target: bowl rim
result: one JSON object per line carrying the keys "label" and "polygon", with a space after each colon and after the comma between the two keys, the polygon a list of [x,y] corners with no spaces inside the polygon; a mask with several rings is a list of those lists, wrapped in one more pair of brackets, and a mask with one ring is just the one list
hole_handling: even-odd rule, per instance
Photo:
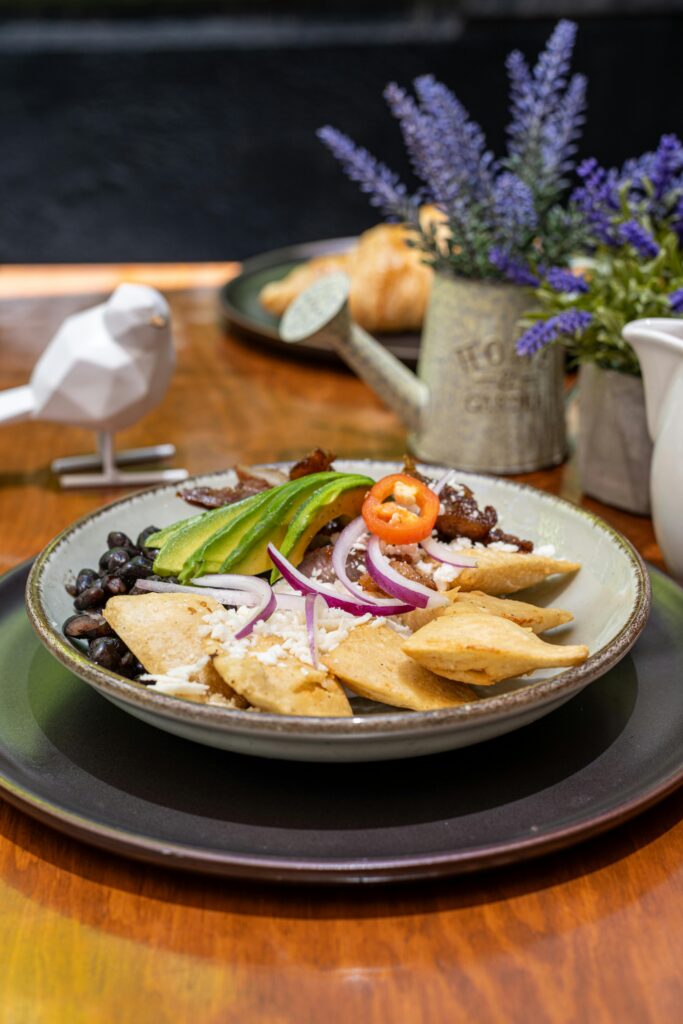
{"label": "bowl rim", "polygon": [[[342,718],[286,715],[226,708],[150,692],[146,687],[94,664],[51,625],[43,600],[42,583],[53,555],[85,525],[116,508],[155,494],[174,495],[178,484],[156,486],[124,496],[83,515],[59,532],[35,558],[26,585],[26,610],[33,629],[47,650],[73,673],[111,699],[159,717],[220,732],[260,736],[282,736],[292,732],[301,740],[327,737],[342,741],[370,735],[409,732],[412,736],[450,730],[455,726],[474,729],[484,721],[493,721],[566,699],[606,672],[630,651],[644,627],[651,608],[651,583],[643,560],[631,542],[601,517],[561,497],[517,481],[496,477],[496,482],[567,510],[607,535],[628,560],[636,587],[630,614],[617,634],[578,666],[568,668],[554,676],[511,691],[466,704],[430,711],[391,711]],[[336,459],[337,466],[365,464],[395,472],[397,460]],[[229,469],[193,476],[183,485],[224,479]],[[491,482],[491,476],[455,470],[467,481]],[[440,474],[449,467],[418,462],[420,470]],[[289,462],[256,463],[253,468],[288,468]]]}

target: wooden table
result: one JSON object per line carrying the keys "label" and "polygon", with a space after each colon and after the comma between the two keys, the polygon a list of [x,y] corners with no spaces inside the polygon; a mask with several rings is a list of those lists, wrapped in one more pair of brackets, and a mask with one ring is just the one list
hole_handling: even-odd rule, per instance
{"label": "wooden table", "polygon": [[[278,1024],[497,1022],[657,1022],[681,1019],[683,932],[683,792],[612,833],[568,851],[503,870],[426,885],[317,891],[217,881],[149,867],[98,852],[40,825],[0,801],[0,1022],[108,1022],[232,1022]],[[180,364],[164,404],[119,439],[129,446],[172,440],[178,447],[177,464],[201,473],[234,463],[296,456],[315,443],[345,456],[396,457],[403,451],[405,434],[396,419],[362,383],[344,371],[281,358],[221,333],[214,285],[237,270],[234,264],[192,267],[4,268],[0,273],[0,388],[24,383],[34,361],[65,314],[93,303],[120,279],[139,280],[166,287],[173,311]],[[116,496],[112,491],[60,493],[47,467],[53,457],[90,450],[93,439],[84,431],[28,422],[0,429],[0,568],[7,569],[37,552],[52,535],[79,515]],[[661,564],[649,522],[585,501],[630,537],[649,560]],[[580,500],[572,461],[562,468],[524,477],[535,485]]]}

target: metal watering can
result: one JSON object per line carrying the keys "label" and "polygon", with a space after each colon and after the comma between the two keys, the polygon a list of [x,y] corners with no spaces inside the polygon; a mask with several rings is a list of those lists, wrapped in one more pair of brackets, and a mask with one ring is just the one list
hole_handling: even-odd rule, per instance
{"label": "metal watering can", "polygon": [[436,274],[424,327],[417,376],[351,319],[348,312],[349,278],[341,272],[319,279],[287,308],[279,328],[283,341],[294,343],[315,337],[331,345],[352,369],[396,412],[408,429],[410,451],[426,461],[445,463],[466,470],[493,473],[523,473],[561,462],[566,452],[563,389],[563,352],[552,346],[531,358],[516,356],[514,345],[518,320],[529,305],[528,295],[516,286],[486,281],[472,281]]}

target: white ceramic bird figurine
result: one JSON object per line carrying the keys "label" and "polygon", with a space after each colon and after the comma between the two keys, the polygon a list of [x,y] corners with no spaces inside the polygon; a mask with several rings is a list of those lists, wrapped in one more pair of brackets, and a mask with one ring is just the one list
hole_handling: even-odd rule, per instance
{"label": "white ceramic bird figurine", "polygon": [[63,486],[129,485],[141,483],[174,482],[187,478],[186,470],[164,470],[148,472],[120,472],[117,465],[174,455],[174,446],[166,445],[114,454],[112,433],[133,424],[161,401],[169,384],[174,365],[170,310],[164,297],[151,287],[135,284],[121,284],[105,303],[68,317],[58,330],[37,362],[27,385],[0,392],[0,424],[31,418],[91,428],[98,432],[99,455],[58,459],[52,465],[55,472],[99,467],[100,472],[69,474],[59,477]]}

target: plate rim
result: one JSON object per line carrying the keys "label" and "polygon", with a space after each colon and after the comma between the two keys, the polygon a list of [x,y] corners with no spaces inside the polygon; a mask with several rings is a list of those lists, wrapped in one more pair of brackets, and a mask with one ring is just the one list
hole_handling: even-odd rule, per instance
{"label": "plate rim", "polygon": [[[0,790],[9,802],[38,821],[74,838],[109,852],[169,868],[271,883],[310,884],[393,883],[419,881],[468,873],[531,859],[590,839],[622,824],[670,795],[683,783],[683,756],[678,768],[641,793],[588,819],[523,839],[514,839],[466,850],[402,855],[391,858],[377,857],[337,859],[327,858],[299,858],[228,853],[172,842],[156,840],[140,833],[110,826],[45,799],[9,778],[0,769]],[[31,559],[0,575],[0,586],[29,571]],[[680,592],[682,588],[673,579],[653,566],[649,571]]]}
{"label": "plate rim", "polygon": [[[329,738],[352,742],[356,736],[376,736],[408,731],[413,735],[450,729],[457,725],[464,729],[475,728],[481,721],[492,721],[530,706],[537,707],[575,693],[606,672],[630,650],[646,624],[651,605],[651,584],[643,560],[631,542],[601,517],[565,499],[524,483],[503,479],[504,486],[532,494],[537,498],[562,506],[608,534],[621,547],[631,564],[636,587],[632,610],[625,624],[612,640],[594,653],[581,665],[566,669],[553,677],[504,694],[495,695],[473,703],[430,711],[395,711],[348,718],[284,715],[262,712],[257,717],[249,712],[196,703],[163,694],[150,694],[145,688],[91,662],[51,626],[42,601],[41,584],[44,573],[54,552],[85,524],[121,505],[127,505],[152,494],[173,493],[177,485],[156,486],[125,496],[89,512],[60,531],[37,556],[31,568],[26,585],[26,608],[31,625],[51,654],[77,676],[108,696],[163,718],[199,725],[221,732],[244,735],[274,736],[295,733],[298,740]],[[389,472],[399,464],[393,460],[337,459],[337,463],[367,463],[373,466],[386,466]],[[225,475],[226,470],[190,478],[186,483],[205,482]],[[421,468],[439,474],[449,468],[418,463]],[[467,480],[486,480],[483,474],[463,473]],[[262,463],[257,466],[281,468],[289,463]]]}

